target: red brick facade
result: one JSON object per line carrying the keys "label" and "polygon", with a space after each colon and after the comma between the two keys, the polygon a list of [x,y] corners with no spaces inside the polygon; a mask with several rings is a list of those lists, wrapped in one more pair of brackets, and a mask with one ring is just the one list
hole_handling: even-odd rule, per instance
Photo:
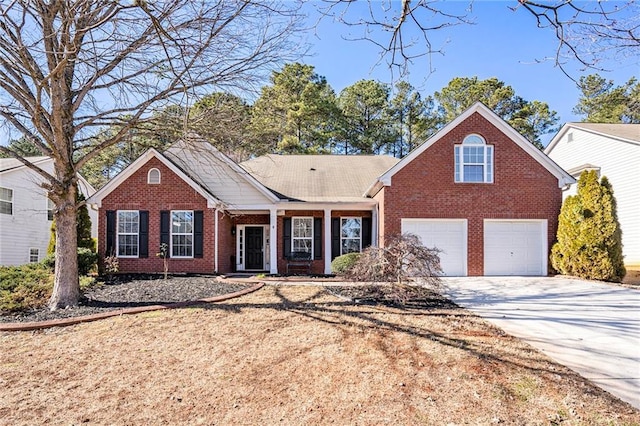
{"label": "red brick facade", "polygon": [[[401,233],[401,218],[466,218],[468,222],[468,274],[474,276],[483,275],[484,265],[483,219],[503,218],[508,219],[547,219],[549,248],[555,238],[558,216],[563,196],[556,177],[481,115],[476,112],[429,147],[392,177],[391,186],[383,188],[375,197],[380,207],[380,230],[381,240],[384,236]],[[488,145],[494,145],[494,183],[454,183],[454,145],[461,144],[464,137],[472,133],[481,135]]]}
{"label": "red brick facade", "polygon": [[[204,234],[203,257],[191,259],[169,259],[169,272],[213,273],[215,269],[214,262],[214,244],[215,238],[213,225],[215,210],[207,209],[207,201],[188,184],[156,158],[153,158],[135,172],[124,182],[102,200],[98,221],[99,253],[105,254],[106,244],[106,211],[113,210],[143,210],[149,212],[149,254],[147,258],[119,258],[119,268],[121,272],[133,272],[158,273],[163,271],[163,260],[156,256],[160,246],[160,210],[202,210],[204,215]],[[161,184],[147,184],[147,172],[152,168],[157,168],[161,174]]]}
{"label": "red brick facade", "polygon": [[[467,219],[467,275],[484,275],[484,219],[546,219],[548,223],[548,248],[552,245],[557,228],[557,220],[562,200],[561,190],[558,186],[558,178],[481,114],[476,111],[442,135],[392,176],[390,186],[383,187],[373,198],[378,204],[378,226],[368,238],[377,233],[379,239],[372,244],[384,245],[385,236],[401,233],[401,220],[405,218],[442,219]],[[216,224],[216,209],[207,208],[207,199],[191,186],[155,154],[108,194],[102,197],[98,223],[99,251],[103,256],[106,250],[107,211],[135,210],[148,212],[148,258],[119,258],[120,272],[160,273],[163,269],[163,260],[156,256],[160,245],[160,212],[170,210],[191,210],[203,212],[203,258],[169,260],[169,272],[192,273],[227,273],[235,271],[238,262],[237,231],[247,225],[263,225],[265,242],[269,237],[270,214],[265,210],[278,208],[276,241],[271,240],[268,244],[277,246],[277,259],[270,259],[271,265],[276,264],[278,272],[285,273],[287,269],[284,246],[284,220],[293,217],[321,218],[322,226],[313,225],[321,234],[321,253],[312,262],[311,272],[315,274],[325,273],[325,260],[331,256],[331,245],[327,247],[326,241],[331,240],[334,247],[339,247],[340,239],[327,239],[324,234],[327,227],[324,221],[325,211],[320,209],[296,210],[301,204],[285,211],[287,203],[256,206],[254,215],[249,208],[240,215],[219,210]],[[493,183],[454,183],[454,146],[461,143],[468,134],[479,134],[493,149]],[[331,218],[348,217],[372,218],[371,199],[363,199],[362,210],[340,210],[340,204],[326,204],[337,209],[331,211]],[[161,184],[150,184],[146,181],[150,168],[157,168],[161,174]],[[259,255],[254,252],[253,262],[259,263]],[[350,203],[349,208],[360,208],[360,204]],[[259,236],[253,235],[254,242]],[[270,255],[268,248],[264,254]]]}

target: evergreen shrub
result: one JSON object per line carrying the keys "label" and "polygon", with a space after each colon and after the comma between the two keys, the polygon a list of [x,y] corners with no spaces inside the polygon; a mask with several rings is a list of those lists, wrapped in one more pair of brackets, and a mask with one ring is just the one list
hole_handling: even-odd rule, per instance
{"label": "evergreen shrub", "polygon": [[625,277],[625,271],[622,252],[622,234],[617,216],[616,203],[612,188],[606,177],[602,177],[599,183],[596,171],[586,171],[581,174],[576,195],[568,197],[564,202],[560,214],[557,235],[557,242],[552,246],[551,264],[560,273],[588,279],[619,282]]}
{"label": "evergreen shrub", "polygon": [[331,263],[331,270],[333,274],[339,275],[343,275],[347,271],[353,267],[360,257],[362,253],[350,253],[336,257]]}

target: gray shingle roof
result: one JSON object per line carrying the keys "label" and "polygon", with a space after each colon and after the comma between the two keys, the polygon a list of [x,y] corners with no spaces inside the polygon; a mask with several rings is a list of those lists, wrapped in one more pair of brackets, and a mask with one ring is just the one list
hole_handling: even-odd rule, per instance
{"label": "gray shingle roof", "polygon": [[241,166],[265,186],[284,198],[309,202],[337,202],[362,201],[363,195],[379,176],[396,164],[400,160],[389,156],[363,155],[356,156],[348,155],[284,155],[270,154],[241,163]]}
{"label": "gray shingle roof", "polygon": [[[22,162],[14,158],[0,158],[0,171],[5,171],[16,168],[24,166]],[[46,156],[37,156],[35,157],[25,157],[25,159],[29,161],[33,164],[50,159]]]}
{"label": "gray shingle roof", "polygon": [[585,123],[577,122],[575,123],[569,123],[572,127],[579,128],[613,136],[633,141],[640,142],[640,124],[621,124],[599,123]]}

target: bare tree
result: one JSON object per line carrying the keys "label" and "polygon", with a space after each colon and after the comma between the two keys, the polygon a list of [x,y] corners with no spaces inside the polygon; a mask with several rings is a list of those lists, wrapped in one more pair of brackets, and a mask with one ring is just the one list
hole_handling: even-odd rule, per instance
{"label": "bare tree", "polygon": [[410,278],[415,278],[421,281],[423,285],[427,285],[437,288],[440,284],[440,276],[442,272],[439,254],[442,250],[425,247],[417,235],[407,233],[391,236],[385,243],[385,247],[369,247],[363,251],[353,266],[346,271],[345,275],[349,278],[356,281],[388,281],[398,287],[404,287]]}
{"label": "bare tree", "polygon": [[[534,16],[538,27],[554,30],[558,43],[554,57],[556,63],[566,74],[565,65],[574,58],[585,68],[601,69],[602,60],[618,56],[637,59],[640,48],[640,2],[636,0],[617,1],[613,2],[595,1],[576,2],[569,0],[536,1],[530,0],[511,0],[505,3],[505,15],[510,10],[516,13],[521,10]],[[442,47],[433,44],[435,33],[452,26],[473,23],[472,11],[475,1],[469,0],[465,8],[445,2],[430,0],[396,0],[368,1],[366,12],[353,13],[354,0],[324,0],[319,10],[321,17],[329,17],[357,31],[351,40],[365,40],[372,43],[380,49],[380,62],[385,60],[392,70],[399,70],[402,76],[414,59],[427,56],[432,70],[431,59],[433,54],[442,53]],[[503,19],[509,19],[507,14]]]}
{"label": "bare tree", "polygon": [[[54,204],[57,229],[55,282],[49,308],[54,309],[78,304],[79,292],[76,252],[76,211],[77,173],[84,164],[105,149],[119,142],[133,128],[148,120],[152,112],[170,104],[188,104],[196,96],[216,90],[246,89],[256,85],[284,61],[293,60],[297,45],[292,37],[300,27],[299,4],[291,2],[178,0],[155,1],[135,0],[5,0],[0,5],[0,115],[8,126],[17,130],[43,153],[54,158],[55,173],[47,173],[7,147],[0,146],[0,151],[17,158],[45,178],[44,186]],[[106,125],[120,129],[106,138],[92,137]]]}
{"label": "bare tree", "polygon": [[568,75],[565,66],[569,60],[574,59],[584,68],[603,69],[601,64],[604,59],[620,59],[637,58],[640,53],[640,2],[633,0],[610,2],[577,2],[558,0],[543,2],[527,0],[518,0],[518,4],[512,10],[524,9],[536,18],[538,28],[552,28],[558,41],[554,62]]}
{"label": "bare tree", "polygon": [[380,49],[379,63],[385,60],[392,70],[399,70],[401,75],[405,74],[413,60],[426,56],[430,59],[433,54],[442,53],[441,47],[432,44],[432,33],[455,25],[471,23],[467,19],[466,14],[460,14],[447,12],[434,0],[391,0],[371,1],[367,2],[367,10],[363,16],[361,12],[352,14],[351,5],[357,3],[352,0],[324,0],[318,8],[321,17],[328,17],[347,26],[358,30],[360,33],[348,39],[356,41],[364,40],[372,43]]}

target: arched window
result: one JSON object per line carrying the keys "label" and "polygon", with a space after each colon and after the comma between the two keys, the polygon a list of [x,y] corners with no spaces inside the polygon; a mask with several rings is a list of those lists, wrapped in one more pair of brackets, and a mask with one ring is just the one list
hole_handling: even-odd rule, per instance
{"label": "arched window", "polygon": [[481,136],[477,134],[469,134],[464,139],[462,143],[454,146],[455,171],[455,182],[488,183],[492,183],[494,174],[493,167],[493,145],[487,145],[485,139]]}
{"label": "arched window", "polygon": [[148,171],[148,184],[160,184],[161,182],[161,175],[160,171],[156,168],[153,168]]}

